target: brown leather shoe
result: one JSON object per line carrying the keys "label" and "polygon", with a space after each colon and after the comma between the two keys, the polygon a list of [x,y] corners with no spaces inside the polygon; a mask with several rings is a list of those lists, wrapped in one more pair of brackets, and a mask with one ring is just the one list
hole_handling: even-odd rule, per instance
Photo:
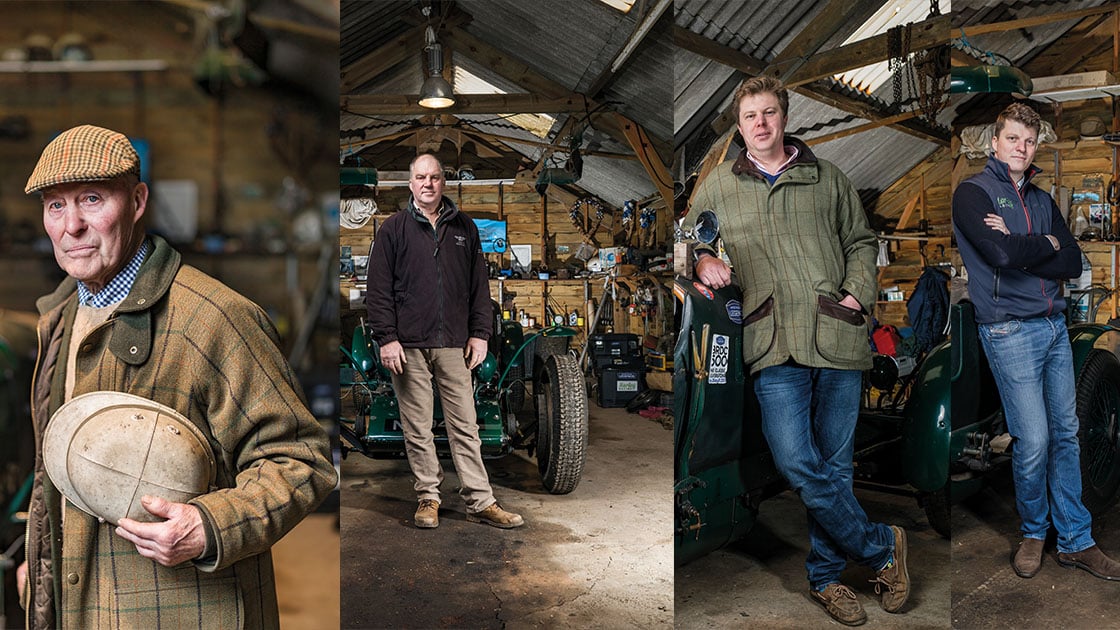
{"label": "brown leather shoe", "polygon": [[861,625],[866,622],[867,617],[864,610],[853,591],[847,586],[837,583],[826,585],[824,591],[809,590],[813,599],[822,605],[833,618],[843,624],[851,626]]}
{"label": "brown leather shoe", "polygon": [[1067,568],[1080,568],[1099,578],[1107,580],[1120,580],[1120,563],[1110,558],[1095,545],[1080,552],[1067,554],[1059,552],[1057,556],[1058,563]]}
{"label": "brown leather shoe", "polygon": [[895,526],[890,526],[894,536],[894,548],[891,562],[879,571],[876,578],[870,581],[875,584],[875,594],[881,594],[881,606],[886,612],[895,613],[900,611],[908,599],[910,584],[907,565],[907,544],[905,531],[901,527]]}
{"label": "brown leather shoe", "polygon": [[1024,578],[1032,578],[1040,570],[1045,541],[1033,538],[1024,538],[1012,556],[1011,562],[1013,569],[1018,576]]}
{"label": "brown leather shoe", "polygon": [[438,527],[438,510],[440,503],[432,499],[421,499],[414,516],[414,522],[417,528],[434,528]]}
{"label": "brown leather shoe", "polygon": [[467,513],[467,520],[470,522],[479,522],[489,524],[493,526],[505,529],[518,527],[523,525],[524,521],[520,515],[503,510],[496,502],[480,512],[471,513]]}

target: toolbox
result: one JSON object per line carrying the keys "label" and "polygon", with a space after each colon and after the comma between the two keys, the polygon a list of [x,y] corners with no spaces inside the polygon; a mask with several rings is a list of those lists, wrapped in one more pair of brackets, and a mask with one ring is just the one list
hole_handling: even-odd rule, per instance
{"label": "toolbox", "polygon": [[598,377],[597,404],[601,407],[624,407],[644,389],[642,381],[642,372],[638,370],[622,370],[607,367],[601,370]]}
{"label": "toolbox", "polygon": [[635,334],[614,333],[616,334],[599,334],[590,336],[590,354],[594,368],[598,371],[608,368],[633,370],[640,371],[644,366],[643,352],[639,336]]}

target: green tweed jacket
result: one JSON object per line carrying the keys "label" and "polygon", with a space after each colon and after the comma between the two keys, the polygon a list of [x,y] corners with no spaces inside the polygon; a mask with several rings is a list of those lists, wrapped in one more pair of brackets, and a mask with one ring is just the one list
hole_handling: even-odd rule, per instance
{"label": "green tweed jacket", "polygon": [[[181,265],[180,255],[159,237],[150,237],[155,247],[141,267],[132,290],[107,321],[80,340],[68,339],[77,304],[75,280],[67,278],[54,293],[39,299],[39,361],[32,390],[36,443],[36,462],[27,538],[28,582],[28,628],[278,628],[278,611],[269,548],[324,499],[337,481],[326,434],[306,407],[301,391],[278,346],[278,336],[262,309],[193,267]],[[61,405],[67,369],[77,369],[74,395],[101,390],[120,391],[142,396],[174,408],[200,427],[208,437],[219,467],[214,488],[193,500],[215,534],[217,556],[208,563],[193,561],[169,569],[139,555],[132,544],[114,534],[114,528],[64,502],[47,477],[41,460],[42,434],[49,417]],[[66,366],[66,347],[81,342],[75,366]]]}
{"label": "green tweed jacket", "polygon": [[685,226],[691,228],[701,212],[711,209],[719,219],[722,239],[743,294],[743,356],[752,373],[791,360],[804,366],[862,370],[872,367],[865,315],[836,303],[849,293],[867,310],[878,295],[875,265],[878,241],[869,229],[862,205],[850,181],[835,165],[815,157],[803,142],[786,136],[786,143],[799,147],[799,157],[771,186],[743,152],[735,162],[723,162],[698,186]]}

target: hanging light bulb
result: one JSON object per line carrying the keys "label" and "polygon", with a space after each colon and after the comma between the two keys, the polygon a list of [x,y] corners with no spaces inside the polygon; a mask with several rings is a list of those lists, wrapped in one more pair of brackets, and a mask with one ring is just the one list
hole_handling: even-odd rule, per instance
{"label": "hanging light bulb", "polygon": [[442,75],[443,65],[443,59],[442,46],[436,41],[435,34],[431,26],[427,26],[425,52],[426,50],[429,71],[428,76],[422,84],[418,104],[424,107],[436,109],[449,107],[456,103],[452,87]]}

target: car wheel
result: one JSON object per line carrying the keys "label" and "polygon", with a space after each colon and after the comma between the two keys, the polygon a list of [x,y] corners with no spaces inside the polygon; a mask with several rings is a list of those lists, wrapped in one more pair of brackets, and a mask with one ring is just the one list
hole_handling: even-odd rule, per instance
{"label": "car wheel", "polygon": [[1077,387],[1077,412],[1080,423],[1078,435],[1079,440],[1084,504],[1093,515],[1099,514],[1115,503],[1120,489],[1120,443],[1118,439],[1118,416],[1120,412],[1120,360],[1110,352],[1097,350],[1090,353],[1079,376]]}
{"label": "car wheel", "polygon": [[925,512],[927,519],[931,526],[938,534],[947,539],[951,537],[951,514],[948,484],[938,490],[931,492],[923,492],[920,496],[920,501]]}
{"label": "car wheel", "polygon": [[508,406],[510,411],[516,414],[522,412],[525,406],[526,390],[524,382],[524,365],[518,365],[511,368],[505,380],[509,385]]}
{"label": "car wheel", "polygon": [[588,414],[585,382],[575,357],[568,354],[557,354],[547,357],[540,375],[540,379],[534,387],[537,403],[538,425],[537,448],[538,467],[544,487],[552,494],[568,494],[579,484],[586,457],[586,448],[588,437]]}

